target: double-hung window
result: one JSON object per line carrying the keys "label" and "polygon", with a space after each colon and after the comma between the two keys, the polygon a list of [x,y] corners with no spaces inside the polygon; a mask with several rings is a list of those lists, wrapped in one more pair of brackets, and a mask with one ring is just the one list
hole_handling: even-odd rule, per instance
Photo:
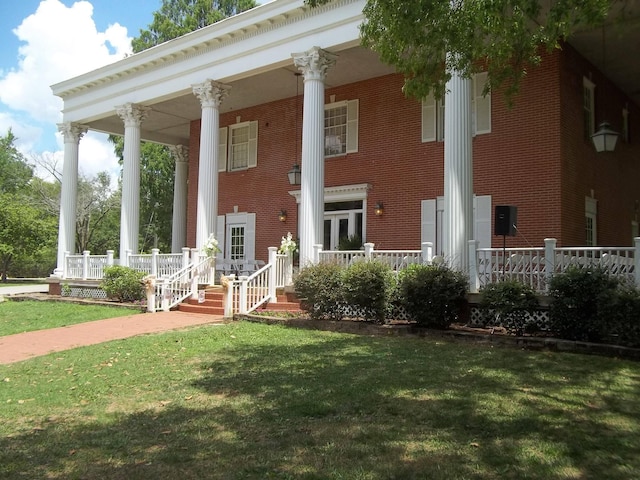
{"label": "double-hung window", "polygon": [[[472,95],[471,99],[472,121],[472,131],[474,136],[482,134],[491,133],[491,92],[483,95],[485,86],[488,78],[486,71],[473,76],[472,81]],[[439,141],[444,141],[444,123],[445,106],[444,97],[437,101],[432,93],[422,100],[422,142]]]}
{"label": "double-hung window", "polygon": [[335,102],[325,105],[324,128],[324,148],[325,157],[339,156],[358,151],[358,99],[349,101]]}
{"label": "double-hung window", "polygon": [[248,121],[230,125],[229,127],[224,127],[219,130],[219,171],[232,171],[243,170],[257,166],[257,153],[258,121]]}

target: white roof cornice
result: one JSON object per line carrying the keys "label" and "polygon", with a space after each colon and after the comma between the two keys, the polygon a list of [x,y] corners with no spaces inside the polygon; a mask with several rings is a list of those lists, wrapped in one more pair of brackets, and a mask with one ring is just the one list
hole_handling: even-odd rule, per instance
{"label": "white roof cornice", "polygon": [[[337,0],[326,5],[312,9],[301,0],[275,0],[190,33],[71,79],[55,84],[51,87],[54,94],[62,99],[96,87],[103,87],[147,73],[154,69],[165,67],[193,57],[203,55],[252,37],[285,27],[296,19],[309,14],[316,15],[351,4],[364,4],[364,0]],[[319,29],[327,25],[318,25]]]}

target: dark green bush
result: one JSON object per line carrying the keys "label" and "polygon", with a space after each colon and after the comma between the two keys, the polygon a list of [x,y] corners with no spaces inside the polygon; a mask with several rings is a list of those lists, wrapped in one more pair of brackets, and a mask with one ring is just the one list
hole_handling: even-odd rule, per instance
{"label": "dark green bush", "polygon": [[142,283],[142,279],[146,274],[124,266],[111,266],[105,268],[101,288],[106,292],[108,297],[123,302],[130,302],[139,301],[145,298],[145,291]]}
{"label": "dark green bush", "polygon": [[425,265],[411,265],[406,269],[400,272],[398,283],[398,298],[408,315],[420,325],[432,328],[446,329],[456,318],[464,302],[468,284],[466,278],[463,274],[454,271],[445,266]]}
{"label": "dark green bush", "polygon": [[615,301],[619,281],[614,277],[608,275],[602,268],[580,268],[574,267],[569,269],[564,273],[554,276],[550,283],[549,292],[552,299],[550,307],[550,327],[554,335],[564,339],[596,342],[600,342],[607,338],[610,328],[610,310]]}
{"label": "dark green bush", "polygon": [[395,286],[395,276],[388,265],[375,261],[367,262],[363,261],[354,263],[345,270],[343,278],[345,301],[363,312],[365,320],[372,320],[383,324],[390,306],[391,296]]}
{"label": "dark green bush", "polygon": [[480,290],[480,307],[483,313],[485,324],[493,326],[501,326],[511,333],[519,335],[533,330],[537,325],[531,321],[531,315],[539,306],[535,291],[529,286],[514,280],[507,280],[490,284]]}
{"label": "dark green bush", "polygon": [[613,296],[610,303],[603,307],[603,315],[606,319],[604,341],[608,343],[613,343],[630,347],[640,347],[640,291],[632,286],[624,285],[620,285]]}
{"label": "dark green bush", "polygon": [[294,286],[296,293],[301,300],[301,307],[310,313],[311,318],[318,319],[328,318],[334,320],[341,320],[344,309],[344,289],[343,278],[345,269],[337,264],[328,262],[308,266],[300,270],[294,281]]}

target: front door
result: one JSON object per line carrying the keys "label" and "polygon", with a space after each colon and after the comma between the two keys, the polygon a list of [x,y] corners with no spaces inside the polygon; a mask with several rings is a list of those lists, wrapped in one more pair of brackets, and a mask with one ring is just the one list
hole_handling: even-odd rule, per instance
{"label": "front door", "polygon": [[349,213],[325,213],[324,220],[324,239],[323,250],[337,250],[341,240],[349,237]]}

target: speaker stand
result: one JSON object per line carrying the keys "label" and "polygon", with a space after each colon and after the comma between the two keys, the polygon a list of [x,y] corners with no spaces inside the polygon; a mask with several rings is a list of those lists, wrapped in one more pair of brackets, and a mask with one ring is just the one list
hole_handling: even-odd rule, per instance
{"label": "speaker stand", "polygon": [[502,235],[503,237],[503,256],[502,275],[502,279],[504,282],[505,278],[506,256],[506,235]]}

